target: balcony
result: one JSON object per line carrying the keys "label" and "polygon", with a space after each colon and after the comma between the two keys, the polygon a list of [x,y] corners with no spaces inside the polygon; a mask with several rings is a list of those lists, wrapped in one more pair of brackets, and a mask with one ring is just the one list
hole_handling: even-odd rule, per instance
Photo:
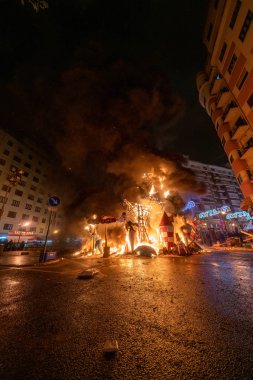
{"label": "balcony", "polygon": [[245,171],[249,170],[248,164],[247,164],[246,160],[238,158],[239,159],[234,160],[232,164],[232,169],[235,175],[238,176],[238,175],[241,171]]}
{"label": "balcony", "polygon": [[211,95],[213,95],[218,94],[221,90],[221,89],[224,85],[224,80],[220,77],[216,76],[216,78],[213,84],[213,85],[210,90]]}
{"label": "balcony", "polygon": [[243,159],[247,160],[249,166],[252,166],[253,164],[253,146],[248,146],[250,145],[246,146],[242,149],[241,148],[242,158]]}
{"label": "balcony", "polygon": [[240,140],[240,139],[242,136],[247,130],[249,128],[247,124],[244,124],[246,125],[236,126],[232,129],[232,135],[233,139]]}
{"label": "balcony", "polygon": [[249,180],[245,181],[240,185],[240,187],[242,192],[245,198],[251,196],[249,195],[253,196],[253,183]]}
{"label": "balcony", "polygon": [[225,134],[223,133],[230,132],[230,124],[228,123],[222,123],[218,128],[218,135],[221,140],[223,136]]}
{"label": "balcony", "polygon": [[228,157],[232,151],[235,150],[239,150],[239,147],[237,141],[233,139],[230,140],[225,143],[224,149],[227,155]]}
{"label": "balcony", "polygon": [[216,108],[213,112],[212,116],[212,120],[214,124],[215,125],[216,125],[217,119],[222,116],[222,112],[223,113],[221,108]]}
{"label": "balcony", "polygon": [[224,112],[222,117],[225,122],[231,122],[237,118],[240,114],[240,111],[237,105],[234,101],[233,101],[229,103]]}
{"label": "balcony", "polygon": [[228,102],[232,100],[232,95],[230,91],[226,88],[222,88],[222,89],[218,95],[217,98],[217,103],[216,103],[218,108],[221,108],[225,106]]}

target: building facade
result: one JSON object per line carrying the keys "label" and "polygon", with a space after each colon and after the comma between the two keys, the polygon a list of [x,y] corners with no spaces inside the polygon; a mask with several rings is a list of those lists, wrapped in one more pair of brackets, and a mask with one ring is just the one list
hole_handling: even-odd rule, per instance
{"label": "building facade", "polygon": [[233,173],[232,169],[214,165],[209,165],[195,161],[189,160],[186,165],[189,168],[194,172],[197,180],[206,183],[206,193],[201,196],[191,195],[190,199],[183,210],[190,216],[190,219],[195,221],[202,239],[206,244],[210,245],[219,241],[223,241],[228,237],[237,234],[243,229],[252,224],[251,216],[245,211],[241,210],[240,205],[243,199],[242,193]]}
{"label": "building facade", "polygon": [[206,25],[203,38],[208,54],[207,66],[197,76],[197,84],[200,102],[211,118],[217,133],[242,192],[244,199],[241,204],[242,210],[251,211],[253,204],[253,44],[253,0],[214,0],[210,1]]}
{"label": "building facade", "polygon": [[[52,167],[44,153],[37,147],[26,141],[19,141],[4,131],[0,129],[0,237],[2,241],[8,239],[8,240],[19,241],[36,239],[43,240],[46,234],[48,225],[50,212],[48,201],[50,196],[55,195],[55,188],[52,181]],[[60,229],[63,222],[61,209],[53,213],[52,223],[52,227],[55,231]]]}

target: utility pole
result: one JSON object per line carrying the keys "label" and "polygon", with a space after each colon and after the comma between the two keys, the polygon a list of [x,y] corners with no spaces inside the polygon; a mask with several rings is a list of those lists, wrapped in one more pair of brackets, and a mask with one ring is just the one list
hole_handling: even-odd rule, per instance
{"label": "utility pole", "polygon": [[53,212],[51,209],[50,214],[47,230],[46,234],[45,241],[43,249],[42,262],[46,261],[45,260],[46,251],[48,236],[49,232],[52,219],[52,216]]}

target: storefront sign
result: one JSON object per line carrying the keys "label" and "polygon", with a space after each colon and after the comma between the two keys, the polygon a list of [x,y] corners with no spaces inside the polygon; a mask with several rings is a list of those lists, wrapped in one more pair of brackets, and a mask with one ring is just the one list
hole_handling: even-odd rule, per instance
{"label": "storefront sign", "polygon": [[230,208],[229,206],[222,206],[222,207],[210,210],[208,210],[199,214],[198,216],[200,219],[205,218],[206,218],[218,215],[222,213],[226,213],[232,210]]}
{"label": "storefront sign", "polygon": [[8,233],[8,235],[20,235],[25,236],[23,235],[28,236],[32,235],[35,233],[28,231],[24,231],[14,230],[10,230]]}

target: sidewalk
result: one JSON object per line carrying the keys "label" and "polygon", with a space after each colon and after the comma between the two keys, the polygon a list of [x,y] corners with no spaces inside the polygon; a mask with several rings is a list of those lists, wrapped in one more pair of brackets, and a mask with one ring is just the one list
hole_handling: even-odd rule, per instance
{"label": "sidewalk", "polygon": [[37,265],[43,265],[51,263],[59,262],[60,259],[52,260],[48,260],[47,262],[41,263],[39,261],[39,255],[31,255],[33,256],[25,255],[13,255],[9,256],[5,255],[1,255],[0,258],[0,266],[15,267],[29,267]]}

